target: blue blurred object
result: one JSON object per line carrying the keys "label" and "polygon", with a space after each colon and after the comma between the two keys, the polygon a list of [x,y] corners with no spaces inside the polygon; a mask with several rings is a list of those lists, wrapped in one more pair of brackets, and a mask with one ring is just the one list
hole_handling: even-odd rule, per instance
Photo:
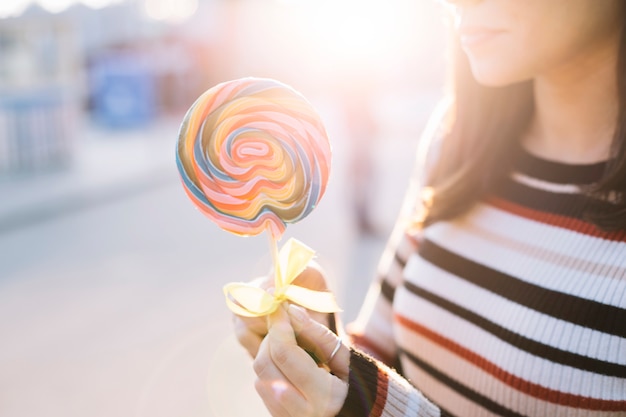
{"label": "blue blurred object", "polygon": [[64,165],[71,159],[76,122],[76,115],[75,98],[62,88],[50,88],[31,89],[27,91],[5,92],[0,96],[0,172],[31,171]]}
{"label": "blue blurred object", "polygon": [[97,58],[92,65],[90,73],[90,84],[94,118],[105,127],[118,128],[131,128],[144,126],[153,120],[156,110],[155,74],[146,59],[139,55],[128,53],[111,53]]}

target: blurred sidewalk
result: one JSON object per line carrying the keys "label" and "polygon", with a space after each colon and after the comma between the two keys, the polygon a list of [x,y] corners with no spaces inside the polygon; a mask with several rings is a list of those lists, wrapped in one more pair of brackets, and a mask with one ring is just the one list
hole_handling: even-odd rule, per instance
{"label": "blurred sidewalk", "polygon": [[181,116],[170,116],[158,120],[145,128],[119,130],[107,128],[85,121],[74,144],[74,154],[69,166],[46,171],[24,174],[19,173],[0,176],[0,195],[5,196],[0,203],[0,234],[72,213],[76,211],[125,198],[143,190],[148,190],[176,179],[173,174],[175,145]]}

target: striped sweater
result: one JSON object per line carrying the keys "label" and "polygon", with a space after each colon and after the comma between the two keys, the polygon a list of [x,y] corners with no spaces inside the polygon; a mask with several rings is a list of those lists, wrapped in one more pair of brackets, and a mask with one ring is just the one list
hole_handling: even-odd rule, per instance
{"label": "striped sweater", "polygon": [[381,263],[381,275],[371,288],[359,328],[351,330],[356,347],[351,354],[349,395],[339,416],[558,416],[626,416],[626,231],[604,233],[582,218],[588,204],[598,204],[580,193],[580,186],[598,181],[604,164],[572,165],[543,160],[520,150],[510,176],[488,196],[463,217],[433,224],[416,236],[404,234],[397,245],[390,245]]}

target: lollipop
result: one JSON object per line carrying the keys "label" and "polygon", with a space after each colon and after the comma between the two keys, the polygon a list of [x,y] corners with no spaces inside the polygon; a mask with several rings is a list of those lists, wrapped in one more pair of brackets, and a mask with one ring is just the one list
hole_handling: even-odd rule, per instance
{"label": "lollipop", "polygon": [[211,88],[198,98],[186,114],[180,128],[176,156],[178,168],[185,191],[196,207],[223,229],[242,236],[257,235],[265,230],[269,232],[275,267],[275,289],[272,295],[252,285],[239,283],[229,284],[224,288],[228,305],[235,313],[245,315],[263,315],[273,312],[283,300],[288,299],[318,311],[338,311],[336,304],[329,297],[330,293],[320,293],[290,284],[313,257],[313,251],[299,242],[290,240],[279,255],[276,242],[283,235],[287,223],[294,223],[306,217],[317,205],[325,191],[329,176],[331,151],[327,135],[320,118],[311,105],[303,96],[286,85],[271,79],[245,78],[223,83]]}
{"label": "lollipop", "polygon": [[223,229],[239,235],[256,235],[267,229],[277,239],[283,235],[287,223],[294,223],[304,218],[315,208],[325,191],[329,175],[331,152],[326,132],[319,117],[309,102],[301,95],[286,85],[270,79],[245,78],[220,84],[208,90],[189,109],[180,128],[177,151],[177,164],[187,194],[200,210]]}

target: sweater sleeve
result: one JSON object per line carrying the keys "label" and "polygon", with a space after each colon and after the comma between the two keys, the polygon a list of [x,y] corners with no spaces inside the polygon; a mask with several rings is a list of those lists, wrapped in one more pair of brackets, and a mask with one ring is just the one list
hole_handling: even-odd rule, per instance
{"label": "sweater sleeve", "polygon": [[436,405],[431,402],[405,379],[392,369],[361,352],[351,349],[348,395],[337,417],[426,417],[445,416]]}

